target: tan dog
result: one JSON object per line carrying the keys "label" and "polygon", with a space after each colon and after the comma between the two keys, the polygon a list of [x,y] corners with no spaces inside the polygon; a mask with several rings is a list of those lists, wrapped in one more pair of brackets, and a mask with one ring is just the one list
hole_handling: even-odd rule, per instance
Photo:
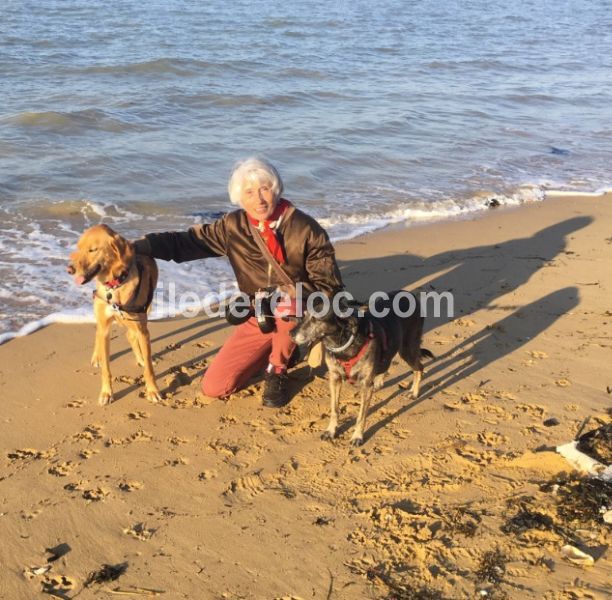
{"label": "tan dog", "polygon": [[85,230],[78,242],[77,251],[71,254],[68,269],[77,284],[83,285],[95,278],[94,311],[97,326],[94,350],[91,361],[92,366],[101,367],[102,381],[99,403],[105,406],[113,401],[110,367],[110,336],[111,324],[115,320],[126,327],[128,339],[140,366],[144,367],[146,395],[149,401],[156,402],[161,400],[152,365],[150,337],[147,325],[147,314],[157,282],[158,270],[155,261],[148,257],[135,254],[130,244],[106,225],[97,225]]}

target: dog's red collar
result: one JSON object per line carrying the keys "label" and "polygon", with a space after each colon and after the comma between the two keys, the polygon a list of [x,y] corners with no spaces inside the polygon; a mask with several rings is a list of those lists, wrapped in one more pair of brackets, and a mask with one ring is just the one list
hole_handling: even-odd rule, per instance
{"label": "dog's red collar", "polygon": [[104,286],[108,289],[115,289],[119,287],[124,283],[128,276],[129,269],[124,271],[117,277],[104,283]]}
{"label": "dog's red collar", "polygon": [[345,360],[337,360],[344,369],[347,379],[350,384],[354,384],[354,380],[351,376],[351,371],[354,366],[366,352],[371,342],[374,337],[374,333],[370,323],[370,329],[367,337],[364,343],[356,355],[349,359]]}

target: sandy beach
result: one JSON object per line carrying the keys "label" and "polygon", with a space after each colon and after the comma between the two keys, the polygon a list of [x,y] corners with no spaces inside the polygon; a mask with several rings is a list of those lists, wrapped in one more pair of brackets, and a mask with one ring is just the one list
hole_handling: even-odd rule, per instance
{"label": "sandy beach", "polygon": [[[601,519],[582,523],[565,517],[562,474],[572,472],[568,463],[555,452],[534,450],[570,442],[588,416],[587,429],[609,422],[612,343],[612,197],[562,197],[511,209],[494,209],[477,218],[405,228],[393,227],[337,245],[345,285],[359,299],[378,289],[453,291],[456,317],[427,321],[423,344],[437,356],[427,366],[420,399],[410,401],[408,367],[398,360],[373,402],[364,445],[356,450],[348,444],[358,402],[349,386],[343,388],[341,434],[333,444],[319,440],[330,413],[325,373],[301,364],[290,373],[294,400],[280,411],[262,408],[258,382],[224,402],[200,396],[199,378],[230,330],[225,321],[203,318],[169,320],[150,324],[157,377],[166,399],[160,404],[147,403],[136,378],[141,374],[122,331],[116,327],[111,346],[116,402],[106,407],[97,406],[100,375],[89,363],[94,337],[94,325],[54,325],[0,346],[0,384],[2,391],[0,478],[0,598],[11,600],[45,597],[71,598],[308,599],[413,598],[534,598],[550,600],[609,597],[611,532]],[[585,568],[564,559],[561,548],[580,540],[596,560]],[[87,581],[103,565],[115,566],[112,581]],[[519,524],[516,516],[539,513],[542,526]]]}

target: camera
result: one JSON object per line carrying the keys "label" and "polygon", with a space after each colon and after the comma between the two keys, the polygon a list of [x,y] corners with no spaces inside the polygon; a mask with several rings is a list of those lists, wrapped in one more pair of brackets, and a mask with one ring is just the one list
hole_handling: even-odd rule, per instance
{"label": "camera", "polygon": [[244,323],[250,318],[255,316],[258,325],[262,333],[266,334],[275,331],[275,320],[272,309],[272,301],[276,293],[278,293],[276,288],[259,289],[250,300],[246,295],[240,295],[229,302],[226,309],[225,314],[226,319],[230,325],[240,325]]}
{"label": "camera", "polygon": [[265,334],[273,332],[276,328],[271,303],[276,290],[265,289],[257,291],[254,298],[255,310],[255,315],[260,331]]}

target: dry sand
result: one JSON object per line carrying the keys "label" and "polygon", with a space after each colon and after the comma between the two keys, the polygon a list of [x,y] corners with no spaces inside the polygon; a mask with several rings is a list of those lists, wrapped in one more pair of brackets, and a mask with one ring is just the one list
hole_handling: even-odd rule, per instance
{"label": "dry sand", "polygon": [[[420,399],[409,401],[407,366],[396,362],[384,388],[375,395],[364,446],[354,450],[348,443],[357,405],[351,387],[344,387],[341,435],[334,444],[319,441],[328,417],[327,385],[322,372],[312,378],[303,363],[291,373],[295,399],[282,411],[262,408],[257,383],[226,402],[199,397],[198,378],[230,329],[223,321],[200,318],[152,323],[151,327],[158,379],[167,397],[161,406],[146,403],[134,378],[140,374],[119,328],[111,341],[117,401],[107,408],[96,405],[101,377],[89,364],[95,329],[88,325],[55,325],[0,346],[0,382],[3,402],[0,423],[0,598],[14,600],[41,597],[42,590],[61,598],[159,597],[172,599],[245,598],[604,598],[610,570],[609,533],[603,523],[570,526],[598,558],[592,568],[581,568],[561,558],[569,534],[547,528],[504,533],[499,529],[521,509],[538,509],[558,522],[558,497],[540,485],[570,468],[556,453],[532,451],[572,440],[585,416],[603,423],[610,405],[612,328],[612,197],[554,199],[513,210],[493,210],[478,219],[402,229],[393,228],[339,245],[338,254],[347,287],[359,298],[376,289],[430,289],[454,291],[457,317],[427,321],[424,343],[438,358],[428,366]],[[87,576],[104,564],[127,567],[118,579],[83,587]],[[497,549],[505,556],[498,569],[482,570]],[[49,563],[46,549],[58,547],[59,558]],[[560,421],[555,427],[542,425],[551,416]]]}

